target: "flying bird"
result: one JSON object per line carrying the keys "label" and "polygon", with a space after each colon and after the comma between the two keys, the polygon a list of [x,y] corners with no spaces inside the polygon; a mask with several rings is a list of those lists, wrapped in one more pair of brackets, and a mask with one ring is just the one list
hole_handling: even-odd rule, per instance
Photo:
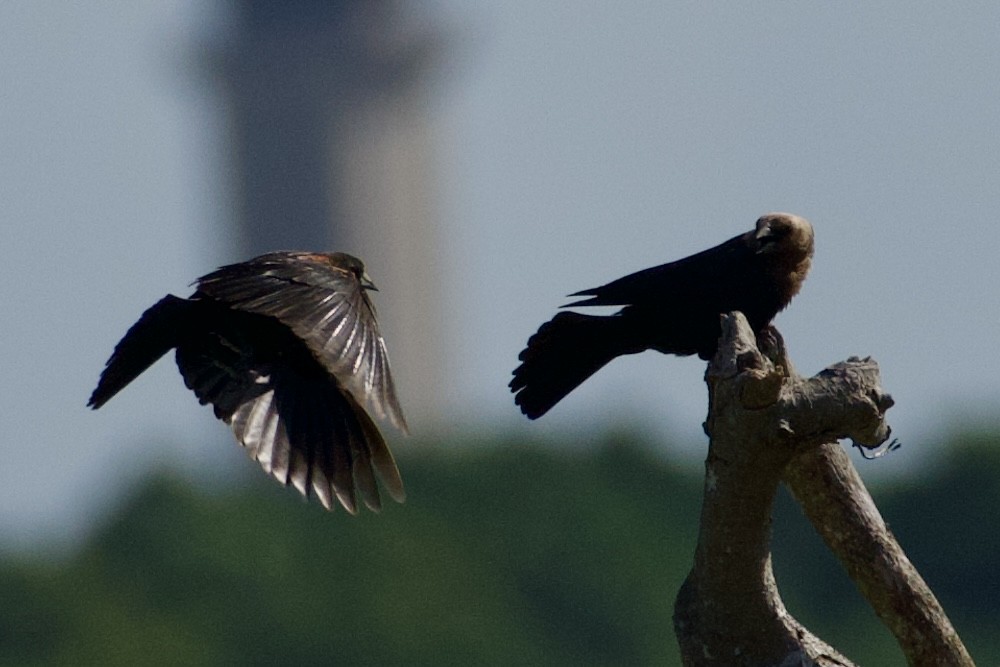
{"label": "flying bird", "polygon": [[357,513],[358,497],[374,512],[382,507],[375,475],[394,500],[402,503],[406,497],[395,461],[371,414],[386,419],[405,433],[407,426],[396,395],[385,344],[378,328],[375,310],[367,292],[376,289],[360,260],[346,253],[275,252],[221,268],[198,279],[191,298],[168,295],[146,311],[117,344],[87,405],[97,410],[172,348],[185,383],[203,404],[212,403],[216,417],[230,425],[237,440],[265,471],[286,485],[293,485],[306,497],[314,494],[326,509],[332,509],[335,499],[350,513]]}
{"label": "flying bird", "polygon": [[562,307],[623,306],[616,314],[603,316],[564,311],[542,325],[529,339],[509,386],[521,411],[530,419],[539,418],[584,381],[617,356],[651,350],[682,356],[696,354],[707,361],[714,355],[721,333],[720,314],[738,310],[744,313],[754,331],[759,334],[799,291],[812,262],[814,230],[806,219],[787,213],[768,213],[757,220],[755,229],[684,259],[636,272],[599,287],[576,292],[569,297],[587,297]]}

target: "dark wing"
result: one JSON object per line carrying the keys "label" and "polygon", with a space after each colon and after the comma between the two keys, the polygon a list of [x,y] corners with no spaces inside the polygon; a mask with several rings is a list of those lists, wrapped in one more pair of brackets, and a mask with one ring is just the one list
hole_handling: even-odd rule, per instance
{"label": "dark wing", "polygon": [[265,470],[283,484],[295,486],[304,496],[316,495],[327,510],[332,508],[334,496],[351,514],[357,511],[356,487],[363,502],[375,512],[382,506],[374,476],[378,474],[392,497],[401,503],[405,498],[402,483],[392,456],[381,434],[364,410],[313,357],[304,344],[273,319],[235,311],[206,302],[203,307],[215,309],[204,329],[189,336],[177,347],[177,363],[186,384],[203,404],[212,403],[216,416],[231,425],[236,439]]}
{"label": "dark wing", "polygon": [[169,294],[144,312],[116,346],[87,404],[94,409],[99,408],[178,343],[183,333],[190,325],[193,303]]}
{"label": "dark wing", "polygon": [[408,429],[397,398],[385,344],[379,331],[375,312],[358,275],[344,259],[356,261],[345,254],[287,253],[270,253],[245,263],[223,267],[197,280],[198,291],[240,310],[276,318],[295,333],[323,365],[353,396],[356,402],[366,404],[378,417],[386,417],[405,433]]}
{"label": "dark wing", "polygon": [[767,324],[777,311],[774,290],[752,245],[753,231],[683,259],[634,273],[599,287],[583,291],[570,296],[590,296],[567,306],[592,306],[625,305],[618,315],[630,323],[622,328],[628,339],[625,344],[634,348],[653,349],[666,354],[688,355],[697,353],[702,359],[709,359],[714,354],[720,333],[719,314],[737,310],[742,311],[756,329]]}
{"label": "dark wing", "polygon": [[748,238],[753,232],[735,237],[721,244],[677,261],[646,269],[620,278],[602,286],[581,291],[568,295],[591,297],[564,305],[563,307],[625,305],[653,302],[667,304],[684,300],[718,300],[720,289],[730,288],[731,282],[722,278],[722,273],[738,276],[747,274],[753,260],[753,254],[748,245]]}

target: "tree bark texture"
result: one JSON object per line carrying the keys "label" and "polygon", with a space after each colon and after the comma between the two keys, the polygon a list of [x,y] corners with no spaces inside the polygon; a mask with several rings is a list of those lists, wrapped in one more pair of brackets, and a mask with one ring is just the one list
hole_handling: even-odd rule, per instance
{"label": "tree bark texture", "polygon": [[891,536],[854,469],[836,441],[848,437],[861,447],[876,448],[891,435],[884,416],[893,399],[881,389],[878,365],[870,359],[850,358],[806,380],[796,375],[785,354],[780,335],[772,327],[758,341],[741,313],[724,314],[719,350],[705,374],[709,389],[709,410],[705,428],[710,438],[700,530],[694,564],[676,599],[674,623],[684,665],[852,665],[850,661],[806,629],[787,612],[778,593],[772,569],[770,547],[772,506],[779,482],[786,480],[810,519],[898,639],[911,665],[968,665],[972,663],[936,601]]}

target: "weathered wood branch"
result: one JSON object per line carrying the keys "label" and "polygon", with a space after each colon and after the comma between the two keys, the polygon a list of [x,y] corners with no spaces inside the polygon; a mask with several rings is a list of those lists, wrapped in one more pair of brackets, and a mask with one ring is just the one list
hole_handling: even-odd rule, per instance
{"label": "weathered wood branch", "polygon": [[821,537],[838,559],[876,613],[894,635],[910,665],[975,665],[937,599],[908,558],[884,521],[849,458],[838,443],[827,443],[796,458],[786,469],[784,481]]}
{"label": "weathered wood branch", "polygon": [[[851,438],[858,445],[873,449],[890,437],[884,414],[893,401],[881,388],[878,367],[874,360],[850,358],[806,380],[796,375],[787,359],[779,333],[773,329],[758,342],[742,314],[736,312],[723,317],[723,337],[705,376],[709,387],[709,412],[705,427],[710,440],[700,532],[693,568],[676,598],[674,624],[685,665],[851,665],[849,661],[802,626],[786,611],[777,590],[771,565],[770,544],[771,511],[778,484],[786,478],[821,533],[851,573],[880,557],[886,568],[900,572],[905,556],[885,540],[892,537],[879,517],[882,529],[851,518],[851,502],[861,503],[869,520],[878,513],[857,476],[845,476],[839,492],[844,505],[835,513],[826,506],[826,489],[835,485],[821,473],[829,468],[815,457],[839,438]],[[922,608],[924,624],[896,634],[912,664],[930,664],[907,648],[921,646],[920,656],[952,656],[932,664],[972,664],[957,638],[930,592],[920,588],[909,575],[886,579],[881,571],[870,576],[851,574],[870,598],[880,600],[889,627],[910,604]],[[931,649],[917,639],[927,630],[937,630],[944,638]],[[878,589],[902,581],[909,585],[888,595]],[[855,536],[858,531],[869,533],[868,543]],[[869,547],[854,554],[860,543]]]}

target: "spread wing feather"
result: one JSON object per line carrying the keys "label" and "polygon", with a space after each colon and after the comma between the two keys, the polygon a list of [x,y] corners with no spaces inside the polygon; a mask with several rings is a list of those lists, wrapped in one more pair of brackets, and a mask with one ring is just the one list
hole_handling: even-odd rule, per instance
{"label": "spread wing feather", "polygon": [[97,409],[173,347],[184,382],[203,404],[212,404],[215,415],[230,426],[237,440],[268,474],[308,497],[314,494],[328,510],[338,503],[351,513],[357,513],[359,499],[374,512],[381,508],[378,479],[393,498],[401,502],[406,498],[399,472],[383,437],[363,405],[406,430],[390,373],[387,353],[366,291],[361,261],[344,254],[275,253],[223,268],[200,279],[196,293],[188,300],[169,295],[148,310],[117,345],[88,404]]}
{"label": "spread wing feather", "polygon": [[176,345],[191,321],[192,302],[169,294],[145,311],[138,321],[131,327],[114,349],[88,402],[89,406],[95,409],[100,407]]}
{"label": "spread wing feather", "polygon": [[200,279],[197,284],[198,291],[238,309],[278,319],[303,340],[315,356],[359,402],[364,403],[377,415],[388,419],[403,432],[408,432],[389,369],[387,349],[379,330],[374,309],[358,277],[351,272],[331,265],[320,255],[283,253],[262,256],[252,268],[246,263],[224,267]]}
{"label": "spread wing feather", "polygon": [[335,379],[318,369],[313,372],[291,359],[280,364],[256,362],[253,348],[237,338],[210,333],[179,347],[177,353],[178,365],[187,385],[203,403],[212,404],[218,417],[230,425],[237,440],[266,472],[283,484],[293,486],[306,496],[314,495],[330,510],[335,499],[350,513],[357,513],[357,491],[365,505],[376,512],[382,508],[375,477],[381,478],[393,499],[405,499],[399,473],[381,433],[352,395],[341,390]]}

